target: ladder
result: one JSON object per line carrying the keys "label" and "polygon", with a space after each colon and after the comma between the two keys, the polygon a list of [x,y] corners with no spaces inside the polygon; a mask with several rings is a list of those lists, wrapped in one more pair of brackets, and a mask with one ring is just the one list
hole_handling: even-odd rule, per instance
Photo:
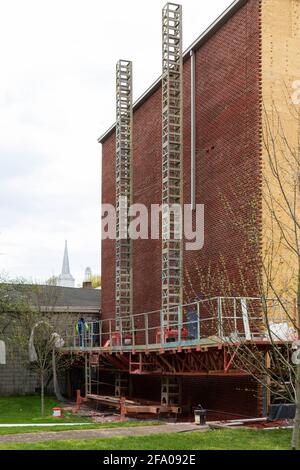
{"label": "ladder", "polygon": [[162,376],[161,389],[161,405],[164,406],[181,405],[181,381],[179,377],[166,376]]}
{"label": "ladder", "polygon": [[125,332],[131,330],[132,296],[131,290],[132,284],[132,244],[128,232],[129,223],[128,210],[132,200],[132,181],[131,177],[132,171],[132,62],[123,60],[119,60],[116,66],[116,260],[115,271],[116,279],[115,302],[116,328]]}
{"label": "ladder", "polygon": [[123,397],[128,396],[129,385],[128,382],[128,376],[125,375],[121,373],[116,373],[115,376],[115,397],[119,397],[119,398]]}
{"label": "ladder", "polygon": [[[99,355],[97,354],[86,354],[85,357],[85,388],[86,396],[92,394],[92,392],[96,385],[97,392],[98,394],[99,370]],[[95,380],[95,376],[96,374],[96,378]]]}
{"label": "ladder", "polygon": [[[175,307],[181,303],[182,297],[182,241],[181,216],[176,211],[181,209],[182,203],[182,9],[181,5],[167,3],[162,12],[162,37],[163,43],[162,50],[163,54],[162,59],[162,202],[163,206],[162,213],[162,310],[164,327],[178,322],[178,313]],[[176,207],[176,210],[171,209]]]}
{"label": "ladder", "polygon": [[91,381],[92,383],[91,376],[91,369],[90,356],[86,355],[85,356],[85,396],[90,395],[92,390]]}

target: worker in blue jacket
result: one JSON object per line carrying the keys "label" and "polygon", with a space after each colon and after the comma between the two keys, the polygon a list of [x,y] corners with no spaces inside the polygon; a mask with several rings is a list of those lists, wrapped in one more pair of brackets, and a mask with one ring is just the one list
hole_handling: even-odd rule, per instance
{"label": "worker in blue jacket", "polygon": [[76,327],[76,331],[79,336],[79,339],[80,347],[85,347],[85,335],[89,328],[88,324],[86,322],[82,316],[78,321]]}

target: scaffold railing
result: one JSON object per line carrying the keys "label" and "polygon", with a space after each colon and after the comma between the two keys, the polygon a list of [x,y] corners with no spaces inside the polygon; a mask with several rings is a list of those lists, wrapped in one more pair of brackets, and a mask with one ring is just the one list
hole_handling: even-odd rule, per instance
{"label": "scaffold railing", "polygon": [[296,302],[287,300],[269,299],[250,297],[217,297],[178,306],[172,309],[172,322],[166,321],[163,310],[158,310],[130,316],[131,329],[128,329],[128,318],[124,317],[120,321],[116,319],[109,319],[93,322],[87,322],[88,327],[82,335],[77,334],[73,324],[71,331],[66,329],[64,348],[86,350],[95,349],[101,351],[131,351],[161,349],[189,346],[212,345],[221,343],[236,344],[248,341],[262,342],[274,341],[289,342],[298,339],[296,320]]}

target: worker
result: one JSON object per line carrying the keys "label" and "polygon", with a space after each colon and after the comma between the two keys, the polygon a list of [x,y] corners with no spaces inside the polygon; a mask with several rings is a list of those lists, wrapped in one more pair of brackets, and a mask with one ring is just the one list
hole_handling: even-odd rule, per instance
{"label": "worker", "polygon": [[83,317],[81,317],[78,321],[76,325],[76,331],[79,336],[79,339],[80,347],[85,347],[85,335],[88,330],[89,330],[89,326],[88,325]]}

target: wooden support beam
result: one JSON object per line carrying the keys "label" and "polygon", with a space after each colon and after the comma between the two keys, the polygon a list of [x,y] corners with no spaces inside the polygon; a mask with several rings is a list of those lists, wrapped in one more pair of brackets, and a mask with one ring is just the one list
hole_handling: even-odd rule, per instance
{"label": "wooden support beam", "polygon": [[159,414],[160,410],[160,408],[159,406],[143,405],[133,405],[131,406],[126,406],[126,414],[133,414],[144,413],[155,414]]}

